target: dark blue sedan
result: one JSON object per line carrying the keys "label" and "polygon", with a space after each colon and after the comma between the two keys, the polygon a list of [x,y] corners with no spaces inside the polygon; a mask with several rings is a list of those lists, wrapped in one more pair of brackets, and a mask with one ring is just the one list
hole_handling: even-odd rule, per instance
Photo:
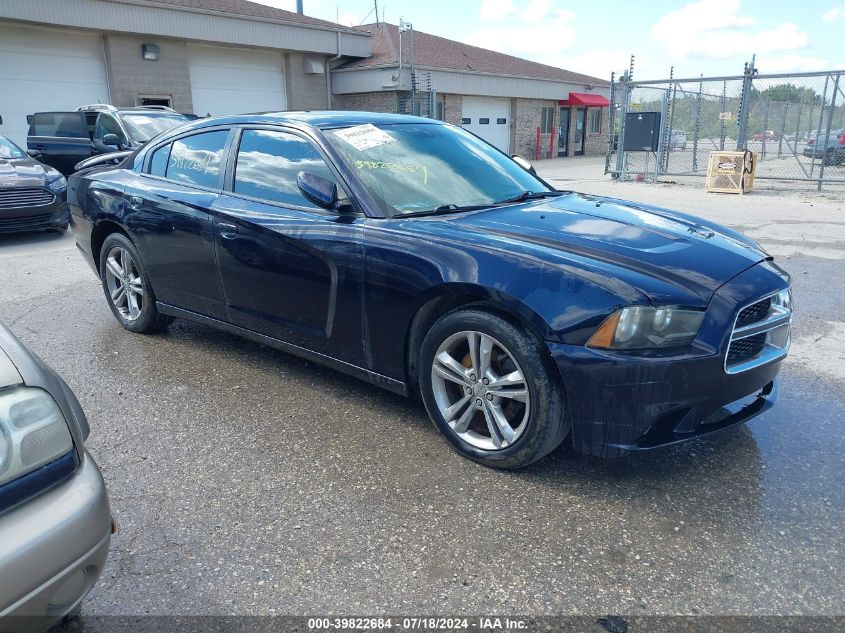
{"label": "dark blue sedan", "polygon": [[730,229],[676,212],[617,200],[554,190],[521,159],[516,161],[464,130],[429,119],[368,113],[328,112],[250,115],[202,120],[156,138],[117,165],[84,170],[72,176],[69,190],[77,244],[100,278],[111,311],[124,328],[140,334],[162,329],[174,317],[187,318],[291,352],[407,396],[420,396],[437,428],[461,454],[490,466],[510,468],[530,465],[569,438],[577,450],[601,456],[617,456],[693,438],[746,421],[772,405],[779,367],[789,348],[792,310],[789,278],[755,242]]}

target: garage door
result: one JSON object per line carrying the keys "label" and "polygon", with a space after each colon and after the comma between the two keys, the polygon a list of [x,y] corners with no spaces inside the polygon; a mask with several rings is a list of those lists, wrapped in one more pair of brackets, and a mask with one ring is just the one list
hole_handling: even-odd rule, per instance
{"label": "garage door", "polygon": [[463,127],[486,140],[506,153],[510,152],[511,108],[509,99],[486,98],[480,97],[463,97]]}
{"label": "garage door", "polygon": [[25,148],[28,127],[25,116],[37,111],[56,111],[71,110],[81,105],[101,102],[109,104],[109,94],[104,61],[102,41],[99,35],[66,31],[33,28],[0,23],[0,115],[3,119],[0,132]]}
{"label": "garage door", "polygon": [[286,97],[282,55],[278,53],[221,47],[188,45],[194,112],[200,116],[234,114],[279,110],[286,109]]}

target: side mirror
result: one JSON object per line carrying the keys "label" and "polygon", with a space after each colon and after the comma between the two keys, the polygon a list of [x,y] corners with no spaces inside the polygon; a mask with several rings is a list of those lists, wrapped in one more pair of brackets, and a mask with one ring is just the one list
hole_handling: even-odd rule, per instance
{"label": "side mirror", "polygon": [[533,166],[529,161],[522,157],[518,155],[511,156],[513,161],[526,171],[536,176],[536,171]]}
{"label": "side mirror", "polygon": [[41,156],[41,151],[39,150],[32,149],[28,149],[27,152],[28,155],[33,158],[37,158]]}
{"label": "side mirror", "polygon": [[338,201],[338,192],[336,183],[321,176],[304,171],[300,171],[297,176],[297,186],[305,198],[324,209],[330,210],[336,208]]}
{"label": "side mirror", "polygon": [[104,135],[102,141],[104,145],[117,147],[118,149],[122,149],[122,144],[117,134],[111,133]]}
{"label": "side mirror", "polygon": [[3,123],[3,119],[1,114],[0,116],[0,125],[4,124]]}

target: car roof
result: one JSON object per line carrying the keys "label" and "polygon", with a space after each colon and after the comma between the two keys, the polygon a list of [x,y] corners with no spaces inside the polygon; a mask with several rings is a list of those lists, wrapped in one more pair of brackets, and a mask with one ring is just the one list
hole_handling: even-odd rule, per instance
{"label": "car roof", "polygon": [[380,125],[417,123],[432,124],[443,124],[440,121],[416,116],[355,111],[301,111],[297,112],[268,112],[238,115],[231,115],[199,119],[193,125],[194,129],[212,125],[241,124],[293,124],[306,125],[320,129],[327,129],[347,127],[366,124]]}

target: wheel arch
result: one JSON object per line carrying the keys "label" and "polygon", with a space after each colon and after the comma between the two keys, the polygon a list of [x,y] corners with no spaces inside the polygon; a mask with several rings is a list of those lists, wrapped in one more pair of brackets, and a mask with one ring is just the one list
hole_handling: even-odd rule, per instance
{"label": "wheel arch", "polygon": [[459,309],[472,307],[495,314],[528,331],[540,340],[545,339],[550,327],[542,318],[527,305],[510,296],[486,287],[466,284],[449,284],[438,288],[436,292],[425,297],[412,318],[406,334],[405,347],[405,367],[408,392],[414,398],[419,398],[418,379],[418,364],[420,348],[425,337],[435,323],[445,315]]}
{"label": "wheel arch", "polygon": [[91,254],[98,272],[100,273],[100,266],[101,250],[104,243],[108,236],[114,233],[119,233],[127,237],[134,244],[135,242],[128,230],[116,221],[109,219],[105,219],[97,222],[94,227],[91,237]]}

